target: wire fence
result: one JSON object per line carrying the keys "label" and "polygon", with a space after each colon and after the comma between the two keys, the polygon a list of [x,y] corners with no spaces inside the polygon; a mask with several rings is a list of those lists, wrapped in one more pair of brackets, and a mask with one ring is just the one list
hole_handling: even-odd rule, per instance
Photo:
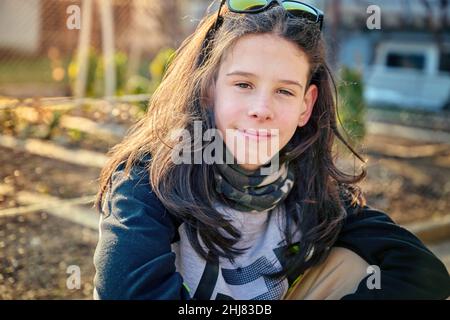
{"label": "wire fence", "polygon": [[176,48],[184,37],[195,28],[197,19],[207,6],[208,1],[150,0],[3,0],[0,5],[0,96],[24,97],[89,96],[110,96],[133,93],[138,85],[145,86],[146,82],[151,80],[149,64],[163,48]]}

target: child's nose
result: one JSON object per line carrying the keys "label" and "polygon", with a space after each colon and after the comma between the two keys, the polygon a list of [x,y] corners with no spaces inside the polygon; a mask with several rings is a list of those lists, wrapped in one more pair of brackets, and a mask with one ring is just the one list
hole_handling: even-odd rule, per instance
{"label": "child's nose", "polygon": [[273,118],[273,112],[271,106],[270,98],[266,97],[262,97],[253,103],[252,104],[249,109],[248,114],[251,117],[261,121],[265,121]]}

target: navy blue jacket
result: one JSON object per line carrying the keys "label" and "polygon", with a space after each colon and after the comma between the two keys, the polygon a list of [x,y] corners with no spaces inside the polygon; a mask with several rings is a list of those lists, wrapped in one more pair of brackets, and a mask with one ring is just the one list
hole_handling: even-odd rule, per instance
{"label": "navy blue jacket", "polygon": [[[175,270],[175,255],[171,250],[171,244],[177,236],[176,222],[152,191],[149,182],[148,174],[142,162],[132,168],[130,176],[126,177],[122,166],[113,174],[100,228],[101,236],[95,252],[94,261],[96,272],[94,283],[97,299],[190,299],[190,295],[184,286],[182,276]],[[443,263],[425,247],[423,243],[411,233],[393,222],[384,212],[365,205],[357,215],[354,208],[347,207],[348,214],[336,245],[352,250],[370,264],[379,266],[383,273],[380,290],[371,290],[367,288],[365,279],[361,281],[357,291],[344,297],[343,299],[444,299],[450,296],[450,277]]]}

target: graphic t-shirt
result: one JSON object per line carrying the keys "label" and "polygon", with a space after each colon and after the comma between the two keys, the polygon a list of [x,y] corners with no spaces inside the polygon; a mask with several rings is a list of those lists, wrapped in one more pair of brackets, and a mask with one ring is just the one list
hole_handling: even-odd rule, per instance
{"label": "graphic t-shirt", "polygon": [[[271,210],[262,211],[242,212],[233,209],[216,203],[216,209],[233,222],[231,222],[241,233],[241,238],[234,248],[248,248],[245,253],[237,256],[233,265],[228,259],[220,257],[215,263],[208,262],[199,255],[190,244],[185,231],[185,223],[181,224],[178,229],[180,240],[172,244],[172,249],[176,256],[176,269],[183,276],[184,282],[188,287],[192,298],[203,300],[222,300],[231,299],[254,300],[281,300],[288,290],[288,279],[279,280],[275,278],[270,278],[265,275],[280,270],[282,266],[281,253],[286,244],[284,233],[284,219],[285,207],[283,203]],[[300,240],[300,234],[292,232],[294,243]],[[200,243],[204,246],[201,238]]]}

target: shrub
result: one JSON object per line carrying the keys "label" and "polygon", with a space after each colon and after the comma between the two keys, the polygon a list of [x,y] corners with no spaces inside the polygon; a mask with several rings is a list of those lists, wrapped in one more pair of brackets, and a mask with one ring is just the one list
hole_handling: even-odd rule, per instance
{"label": "shrub", "polygon": [[345,130],[350,136],[350,137],[354,142],[359,143],[364,139],[366,132],[365,120],[366,108],[363,96],[363,85],[362,76],[359,71],[344,67],[341,71],[341,82],[338,86],[339,101],[338,110],[339,117]]}

